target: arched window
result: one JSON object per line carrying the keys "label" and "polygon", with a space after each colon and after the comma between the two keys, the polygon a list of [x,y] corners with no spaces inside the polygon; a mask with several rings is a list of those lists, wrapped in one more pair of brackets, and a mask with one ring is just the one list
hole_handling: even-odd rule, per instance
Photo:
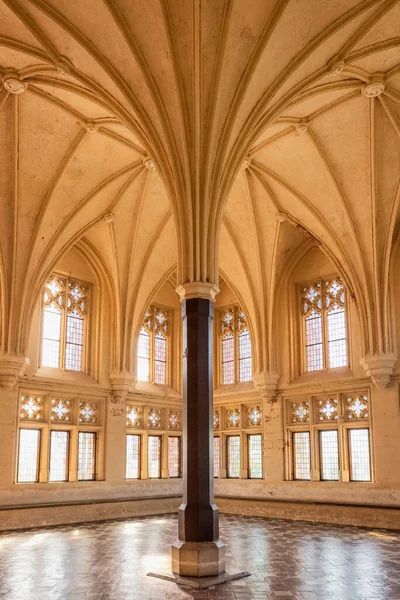
{"label": "arched window", "polygon": [[151,382],[157,384],[166,385],[168,381],[168,340],[170,333],[170,311],[164,308],[151,305],[146,312],[138,340],[137,369],[137,379],[140,381]]}
{"label": "arched window", "polygon": [[344,367],[348,365],[347,336],[346,307],[346,298],[345,289],[341,277],[337,276],[329,279],[315,281],[305,285],[300,286],[303,328],[304,370],[308,372],[330,368]]}
{"label": "arched window", "polygon": [[84,367],[89,291],[89,286],[85,283],[70,278],[52,274],[45,285],[43,297],[43,317],[41,359],[41,366],[60,368],[67,370],[83,371]]}
{"label": "arched window", "polygon": [[252,354],[250,334],[245,314],[239,306],[234,306],[223,309],[219,314],[220,363],[220,381],[222,385],[240,382],[252,381]]}

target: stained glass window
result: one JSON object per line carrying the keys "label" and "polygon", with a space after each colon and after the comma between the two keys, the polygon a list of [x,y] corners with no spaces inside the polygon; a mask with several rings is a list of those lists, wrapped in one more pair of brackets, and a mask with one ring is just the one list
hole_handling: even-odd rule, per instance
{"label": "stained glass window", "polygon": [[96,433],[92,432],[78,432],[78,480],[95,480],[96,455]]}
{"label": "stained glass window", "polygon": [[137,407],[127,404],[126,409],[126,425],[129,427],[143,428],[143,407]]}
{"label": "stained glass window", "polygon": [[248,327],[246,316],[239,306],[235,306],[224,309],[220,312],[219,321],[219,328],[221,356],[221,383],[225,385],[248,381],[252,381],[252,352],[250,334]]}
{"label": "stained glass window", "polygon": [[220,440],[219,436],[215,436],[214,439],[214,477],[217,478],[219,477],[220,463]]}
{"label": "stained glass window", "polygon": [[227,476],[230,478],[240,478],[240,436],[239,435],[235,436],[227,436]]}
{"label": "stained glass window", "polygon": [[169,478],[179,478],[181,475],[181,457],[180,455],[181,441],[180,437],[173,436],[168,438],[168,460]]}
{"label": "stained glass window", "polygon": [[52,430],[50,433],[50,458],[49,481],[68,481],[68,473],[69,443],[70,435],[69,431],[58,431]]}
{"label": "stained glass window", "polygon": [[161,436],[148,436],[148,478],[161,478]]}
{"label": "stained glass window", "polygon": [[351,481],[371,481],[371,466],[370,455],[369,432],[368,428],[349,429],[348,433],[349,439],[350,471],[350,477]]}
{"label": "stained glass window", "polygon": [[141,435],[136,435],[128,434],[126,437],[126,479],[136,479],[140,478],[140,463],[141,441]]}
{"label": "stained glass window", "polygon": [[310,443],[310,432],[293,432],[293,453],[294,479],[299,480],[310,480],[311,468]]}
{"label": "stained glass window", "polygon": [[168,355],[168,339],[170,332],[170,311],[153,305],[152,304],[146,312],[143,322],[138,341],[137,368],[137,380],[144,381],[162,385],[166,385],[168,379],[167,375]]}
{"label": "stained glass window", "polygon": [[40,447],[41,431],[37,429],[19,429],[18,469],[17,480],[20,483],[31,483],[38,482],[39,478],[39,465]]}
{"label": "stained glass window", "polygon": [[[309,372],[323,369],[344,367],[348,364],[347,351],[347,339],[345,305],[345,291],[342,279],[338,277],[316,282],[301,287],[302,312],[304,324],[305,352],[305,370]],[[324,336],[327,342],[326,347],[324,345]]]}
{"label": "stained glass window", "polygon": [[78,281],[52,274],[45,286],[43,301],[43,319],[42,352],[41,365],[45,366],[77,371],[83,371],[83,363],[86,323],[89,294],[89,286]]}
{"label": "stained glass window", "polygon": [[249,478],[260,479],[263,477],[262,471],[262,434],[253,434],[248,436],[248,451],[249,473]]}
{"label": "stained glass window", "polygon": [[321,480],[339,480],[339,458],[338,435],[338,430],[322,430],[319,433],[320,445]]}

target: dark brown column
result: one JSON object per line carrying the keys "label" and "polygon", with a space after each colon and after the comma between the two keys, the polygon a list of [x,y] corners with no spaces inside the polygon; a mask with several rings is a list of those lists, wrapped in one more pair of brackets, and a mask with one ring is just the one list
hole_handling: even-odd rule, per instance
{"label": "dark brown column", "polygon": [[209,542],[219,540],[218,509],[214,503],[213,460],[213,359],[212,344],[213,332],[212,327],[214,312],[213,301],[201,298],[192,298],[182,302],[183,332],[183,393],[184,427],[183,456],[184,491],[183,502],[179,509],[179,540],[186,542]]}

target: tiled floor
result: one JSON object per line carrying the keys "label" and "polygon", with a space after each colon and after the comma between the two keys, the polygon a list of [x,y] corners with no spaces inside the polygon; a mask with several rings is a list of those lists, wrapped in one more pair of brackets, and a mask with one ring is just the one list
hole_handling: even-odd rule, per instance
{"label": "tiled floor", "polygon": [[170,583],[146,577],[148,571],[167,571],[169,564],[169,546],[176,536],[177,524],[175,516],[162,516],[86,525],[61,527],[0,535],[0,597],[9,600],[62,600],[66,599],[105,600],[143,600],[195,598],[203,600],[262,600],[267,599],[334,600],[400,600],[400,534],[389,532],[241,517],[221,516],[221,538],[228,544],[227,571],[249,570],[251,577],[202,591],[196,591]]}

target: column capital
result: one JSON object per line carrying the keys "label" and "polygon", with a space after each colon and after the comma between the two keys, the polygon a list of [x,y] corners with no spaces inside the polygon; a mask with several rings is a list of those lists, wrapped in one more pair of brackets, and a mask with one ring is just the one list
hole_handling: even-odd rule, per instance
{"label": "column capital", "polygon": [[115,372],[110,375],[110,380],[112,388],[112,402],[115,403],[123,402],[126,398],[129,392],[134,388],[135,382],[134,378],[132,374],[127,372]]}
{"label": "column capital", "polygon": [[178,286],[175,291],[179,296],[180,302],[190,299],[195,298],[200,298],[209,300],[215,303],[215,298],[220,290],[216,284],[205,282],[187,282],[189,283],[184,283]]}
{"label": "column capital", "polygon": [[21,356],[5,354],[0,354],[0,386],[7,389],[12,390],[14,389],[20,377],[22,377],[29,363],[29,359],[25,356]]}
{"label": "column capital", "polygon": [[378,389],[383,390],[390,382],[391,377],[393,373],[395,364],[397,360],[393,352],[390,351],[383,354],[376,353],[372,355],[368,354],[361,359],[360,363],[368,377],[370,377],[372,381]]}

